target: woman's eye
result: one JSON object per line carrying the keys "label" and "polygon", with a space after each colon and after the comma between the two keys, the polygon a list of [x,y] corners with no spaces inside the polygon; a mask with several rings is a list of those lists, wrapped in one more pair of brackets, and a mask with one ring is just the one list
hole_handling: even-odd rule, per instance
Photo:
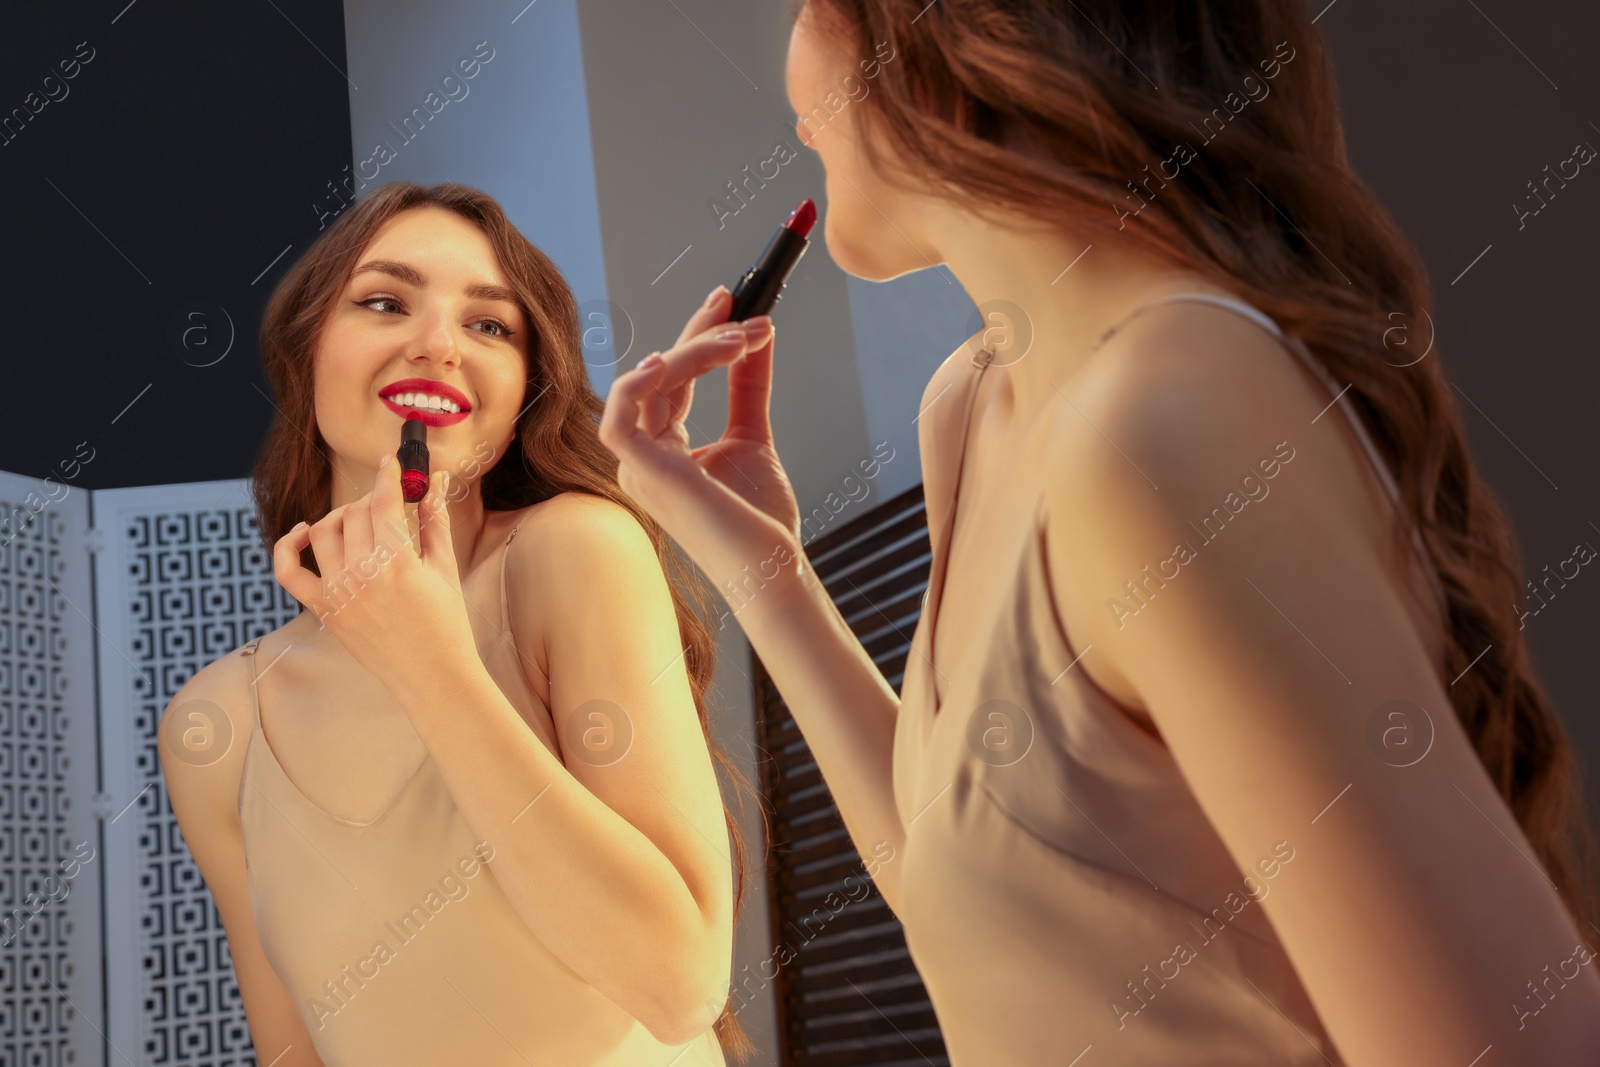
{"label": "woman's eye", "polygon": [[[473,325],[491,325],[497,327],[499,332],[490,334],[490,336],[502,338],[509,338],[514,332],[505,324],[497,319],[487,318]],[[356,302],[358,306],[369,307],[382,303],[395,305],[397,309],[400,305],[396,298],[386,297],[373,297],[365,300]],[[383,314],[393,314],[398,312],[379,312]]]}

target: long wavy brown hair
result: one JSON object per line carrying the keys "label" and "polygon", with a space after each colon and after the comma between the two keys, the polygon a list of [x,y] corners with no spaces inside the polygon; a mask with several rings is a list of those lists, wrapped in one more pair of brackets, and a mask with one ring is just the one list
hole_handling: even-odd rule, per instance
{"label": "long wavy brown hair", "polygon": [[[571,289],[554,262],[516,230],[492,196],[455,182],[426,186],[409,182],[390,182],[373,189],[343,213],[278,282],[266,306],[259,335],[260,351],[277,412],[252,474],[252,490],[261,533],[267,551],[300,520],[314,521],[330,511],[332,470],[328,450],[315,421],[312,358],[320,332],[363,252],[383,224],[405,210],[427,206],[445,207],[476,225],[489,238],[530,328],[526,397],[539,397],[518,418],[513,444],[479,483],[486,511],[512,511],[570,491],[602,496],[626,508],[647,532],[668,577],[697,714],[714,762],[742,792],[760,800],[750,782],[712,735],[704,699],[715,670],[715,637],[706,619],[714,603],[714,589],[671,543],[661,526],[618,486],[618,459],[598,439],[598,422],[605,404],[591,386],[582,351],[578,308]],[[726,1002],[713,1027],[723,1049],[742,1061],[756,1050]],[[724,802],[725,823],[733,846],[735,923],[743,902],[747,849],[737,820]],[[317,569],[309,548],[301,557],[308,568]]]}
{"label": "long wavy brown hair", "polygon": [[863,159],[890,182],[903,170],[980,212],[990,204],[1095,242],[1119,238],[1171,265],[1204,274],[1271,316],[1339,379],[1402,489],[1404,515],[1418,528],[1447,598],[1447,652],[1437,670],[1467,735],[1579,927],[1600,922],[1596,842],[1586,815],[1579,768],[1561,723],[1534,674],[1519,625],[1524,582],[1516,536],[1500,506],[1472,464],[1459,413],[1439,358],[1417,358],[1431,344],[1432,298],[1420,255],[1347,160],[1331,56],[1304,0],[817,0],[791,0],[790,17],[813,17],[844,60],[867,62],[887,42],[873,92],[861,99]]}

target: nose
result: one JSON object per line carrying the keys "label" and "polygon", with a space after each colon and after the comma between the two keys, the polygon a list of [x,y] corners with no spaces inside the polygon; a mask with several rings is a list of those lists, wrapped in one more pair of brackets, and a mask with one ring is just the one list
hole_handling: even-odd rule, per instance
{"label": "nose", "polygon": [[453,367],[459,364],[460,356],[453,321],[448,312],[441,310],[419,316],[422,325],[420,334],[414,343],[413,361],[424,359],[444,367]]}

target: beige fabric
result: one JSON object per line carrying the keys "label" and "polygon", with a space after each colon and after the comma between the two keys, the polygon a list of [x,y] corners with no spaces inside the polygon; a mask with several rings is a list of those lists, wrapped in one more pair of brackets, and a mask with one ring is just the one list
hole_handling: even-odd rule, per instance
{"label": "beige fabric", "polygon": [[[957,382],[955,403],[930,406],[934,440],[961,443],[940,470],[954,472],[949,506],[907,664],[894,746],[894,791],[907,836],[900,856],[901,915],[909,947],[935,1005],[953,1067],[1106,1067],[1110,1065],[1209,1067],[1336,1067],[1341,1063],[1259,902],[1248,895],[1242,873],[1202,812],[1165,744],[1087,679],[1053,609],[1041,497],[1036,488],[984,501],[986,529],[1007,531],[965,555],[962,563],[983,573],[961,576],[964,587],[996,590],[982,610],[959,620],[964,671],[934,670],[932,650],[968,426],[977,383],[988,364],[981,361]],[[1277,326],[1253,307],[1207,294],[1182,294],[1157,301],[1196,299],[1237,311],[1281,337]],[[1352,416],[1362,446],[1393,493],[1384,464]],[[1011,734],[980,735],[1007,723],[992,712],[1009,713]],[[1023,755],[1024,717],[1033,725],[1031,743]],[[1290,349],[1310,362],[1306,350],[1286,337]]]}
{"label": "beige fabric", "polygon": [[[668,1047],[551,953],[529,930],[496,882],[431,757],[425,757],[396,800],[372,823],[358,824],[326,813],[298,791],[277,761],[260,726],[255,653],[259,638],[240,651],[251,660],[253,727],[238,798],[252,905],[264,952],[296,1002],[325,1067],[397,1067],[450,1064],[586,1067],[726,1067],[720,1047],[711,1029],[686,1046]],[[526,683],[510,635],[501,552],[501,640],[479,647],[491,675],[552,751],[559,751],[548,711]]]}

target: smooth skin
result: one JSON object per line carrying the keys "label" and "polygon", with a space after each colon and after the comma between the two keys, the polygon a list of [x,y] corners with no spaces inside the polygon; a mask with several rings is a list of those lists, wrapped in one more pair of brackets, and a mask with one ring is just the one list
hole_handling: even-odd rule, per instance
{"label": "smooth skin", "polygon": [[[1022,476],[1043,484],[1053,598],[1085,675],[1163,739],[1237,865],[1247,872],[1282,839],[1297,849],[1262,904],[1320,1016],[1350,1065],[1591,1064],[1600,1059],[1600,965],[1579,967],[1544,1010],[1521,1025],[1512,1005],[1600,930],[1578,931],[1454,717],[1442,673],[1441,626],[1418,570],[1390,536],[1387,498],[1330,396],[1270,334],[1228,310],[1184,302],[1145,311],[1092,354],[1094,339],[1133,309],[1168,292],[1227,292],[1111,244],[1097,244],[1068,272],[1087,242],[1045,233],[1025,218],[1001,227],[930,191],[905,172],[872,174],[861,160],[854,109],[809,141],[827,169],[825,241],[841,269],[881,281],[936,264],[950,269],[977,305],[1002,298],[1027,310],[1036,338],[1025,358],[996,360],[978,389],[952,546],[933,661],[946,678],[974,669],[960,630],[995,594],[974,584],[964,561],[994,541],[985,500]],[[676,346],[614,382],[601,436],[622,460],[621,480],[719,585],[786,538],[797,560],[743,607],[737,617],[802,729],[860,854],[906,840],[891,790],[891,745],[899,701],[803,560],[795,503],[774,448],[768,415],[774,342],[715,341],[731,300],[724,292],[690,318]],[[1188,530],[1284,440],[1296,450],[1265,501],[1243,513],[1132,618],[1115,618],[1106,602],[1195,533]],[[802,116],[850,69],[804,9],[791,35],[788,98]],[[1366,743],[1369,716],[1394,698],[1427,708],[1436,736],[1425,758],[1404,769],[1380,761]],[[689,452],[682,421],[695,377],[728,364],[730,420],[722,440]],[[937,465],[957,444],[930,440],[926,418],[919,428],[931,536],[941,537],[955,471]],[[950,402],[947,386],[970,374],[974,336],[933,373],[918,407]],[[899,865],[885,864],[874,879],[892,908],[902,900]]]}
{"label": "smooth skin", "polygon": [[[397,796],[424,754],[431,756],[475,838],[492,844],[494,876],[531,930],[562,960],[669,1045],[687,1044],[712,1024],[727,996],[732,954],[732,874],[721,798],[681,657],[677,621],[665,575],[642,526],[615,502],[569,492],[515,513],[485,512],[478,482],[510,445],[527,375],[528,328],[514,302],[466,294],[471,283],[508,286],[490,243],[478,229],[448,210],[423,206],[387,222],[359,261],[404,262],[421,275],[420,283],[357,267],[319,339],[315,360],[317,421],[334,459],[332,511],[276,542],[276,579],[309,610],[264,639],[257,653],[263,726],[290,779],[324,811],[366,822]],[[160,756],[174,812],[225,924],[258,1057],[283,1067],[320,1064],[288,991],[263,955],[250,905],[237,804],[251,717],[248,666],[236,652],[207,665],[179,690],[163,715]],[[626,756],[607,766],[544,746],[490,676],[477,648],[512,639],[528,682],[561,732],[581,704],[610,700],[628,715],[634,737]],[[467,420],[428,432],[433,485],[417,506],[403,502],[395,451],[402,421],[377,398],[381,387],[409,376],[449,382],[472,401]],[[197,700],[208,700],[227,718],[232,741],[221,755],[174,751],[168,718],[193,721]],[[323,576],[374,574],[338,599],[298,559],[309,543]],[[499,634],[499,565],[504,550],[512,635]],[[502,547],[513,525],[525,518],[517,538]]]}

